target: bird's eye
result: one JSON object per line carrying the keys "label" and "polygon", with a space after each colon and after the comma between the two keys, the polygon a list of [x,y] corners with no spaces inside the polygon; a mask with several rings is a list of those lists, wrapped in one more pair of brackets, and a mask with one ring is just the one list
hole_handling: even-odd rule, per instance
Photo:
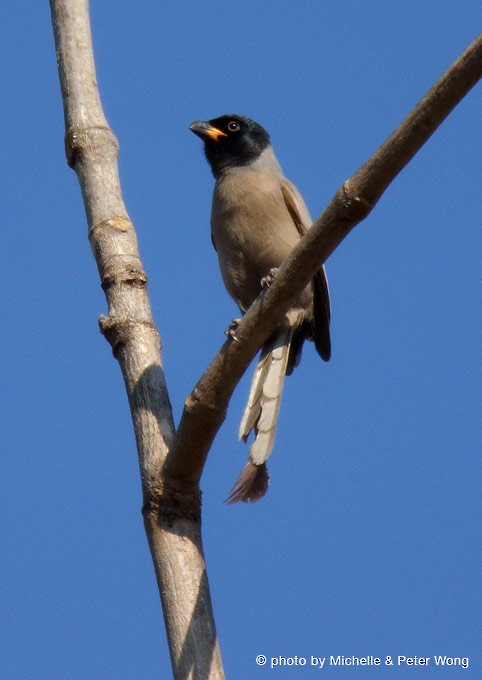
{"label": "bird's eye", "polygon": [[234,121],[230,121],[227,126],[228,130],[231,132],[236,132],[240,130],[241,128],[240,124],[238,122]]}

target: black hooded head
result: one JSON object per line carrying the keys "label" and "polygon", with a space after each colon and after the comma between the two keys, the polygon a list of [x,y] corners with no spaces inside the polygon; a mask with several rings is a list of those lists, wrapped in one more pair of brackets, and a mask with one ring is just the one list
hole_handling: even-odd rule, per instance
{"label": "black hooded head", "polygon": [[191,130],[203,140],[205,145],[205,154],[215,177],[219,175],[221,171],[231,167],[244,166],[257,159],[260,155],[270,144],[269,134],[264,128],[251,119],[233,113],[232,115],[224,115],[208,121],[196,121],[189,126]]}

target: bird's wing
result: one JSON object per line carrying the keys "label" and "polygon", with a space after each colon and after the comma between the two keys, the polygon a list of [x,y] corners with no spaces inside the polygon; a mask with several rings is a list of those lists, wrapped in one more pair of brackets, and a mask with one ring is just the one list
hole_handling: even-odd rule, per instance
{"label": "bird's wing", "polygon": [[[314,307],[314,340],[317,351],[324,360],[328,361],[331,355],[330,323],[331,317],[330,300],[328,284],[324,265],[316,273],[313,280]],[[309,212],[300,193],[292,183],[284,178],[281,181],[281,190],[288,210],[299,233],[301,238],[306,234],[312,223]]]}
{"label": "bird's wing", "polygon": [[312,223],[311,217],[304,201],[301,195],[295,186],[285,178],[281,178],[281,190],[286,206],[297,229],[301,238],[306,234]]}

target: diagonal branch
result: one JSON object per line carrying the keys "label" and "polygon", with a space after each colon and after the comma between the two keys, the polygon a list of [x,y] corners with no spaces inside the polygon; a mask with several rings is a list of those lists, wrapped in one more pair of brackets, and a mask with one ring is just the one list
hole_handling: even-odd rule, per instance
{"label": "diagonal branch", "polygon": [[473,43],[433,88],[412,113],[361,169],[337,192],[332,202],[286,261],[271,288],[248,310],[237,332],[239,343],[226,342],[187,400],[178,432],[174,433],[173,419],[160,356],[160,339],[153,322],[146,287],[146,277],[139,255],[135,233],[123,203],[117,168],[118,143],[105,118],[98,93],[91,42],[87,0],[50,0],[65,118],[67,160],[77,174],[82,191],[89,228],[89,237],[108,305],[108,316],[100,318],[101,329],[113,348],[124,377],[136,435],[143,492],[145,526],[159,585],[175,680],[193,678],[218,680],[224,677],[212,611],[201,540],[199,480],[211,442],[223,420],[233,390],[260,345],[322,263],[351,229],[369,213],[384,190],[482,74],[481,39]]}
{"label": "diagonal branch", "polygon": [[199,481],[209,449],[217,431],[223,422],[232,392],[260,346],[288,309],[292,301],[306,286],[316,271],[354,227],[368,215],[391,182],[408,163],[443,121],[482,76],[482,34],[465,51],[441,77],[400,125],[366,162],[337,192],[328,206],[283,264],[271,288],[261,295],[248,310],[236,332],[238,342],[226,341],[186,401],[175,444],[169,453],[165,472],[171,484],[183,489],[195,488]]}

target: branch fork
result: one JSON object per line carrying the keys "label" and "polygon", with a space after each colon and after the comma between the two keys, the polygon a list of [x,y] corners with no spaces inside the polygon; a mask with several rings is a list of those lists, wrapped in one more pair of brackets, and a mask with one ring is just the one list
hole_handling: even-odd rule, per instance
{"label": "branch fork", "polygon": [[76,171],[82,191],[89,229],[89,237],[108,305],[108,315],[99,317],[100,328],[112,347],[123,373],[136,436],[143,494],[144,522],[160,592],[175,679],[223,680],[224,674],[213,616],[202,546],[200,526],[201,496],[198,485],[211,443],[224,419],[231,394],[260,346],[316,271],[357,223],[368,215],[390,183],[482,76],[482,35],[477,38],[439,80],[389,138],[336,193],[332,201],[283,264],[271,284],[245,314],[236,329],[236,342],[227,339],[187,399],[179,426],[176,432],[161,360],[161,342],[152,318],[147,291],[147,278],[140,259],[135,233],[123,203],[117,167],[118,143],[104,116],[97,87],[89,22],[88,0],[50,0],[65,118],[65,146],[68,165]]}

